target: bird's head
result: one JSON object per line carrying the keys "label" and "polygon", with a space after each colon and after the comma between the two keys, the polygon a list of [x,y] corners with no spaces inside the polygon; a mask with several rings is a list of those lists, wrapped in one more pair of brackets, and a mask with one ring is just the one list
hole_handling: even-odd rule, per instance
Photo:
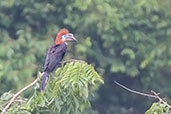
{"label": "bird's head", "polygon": [[68,42],[77,41],[75,37],[74,37],[72,33],[68,33],[70,32],[66,29],[64,28],[62,29],[61,29],[58,33],[56,37],[56,45],[63,44],[61,43]]}

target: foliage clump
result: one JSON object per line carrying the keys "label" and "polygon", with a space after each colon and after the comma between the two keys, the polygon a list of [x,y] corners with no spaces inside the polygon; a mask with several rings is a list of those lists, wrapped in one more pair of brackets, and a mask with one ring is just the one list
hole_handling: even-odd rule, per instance
{"label": "foliage clump", "polygon": [[[36,113],[37,114],[48,114],[46,113],[53,114],[80,114],[84,112],[85,110],[90,108],[90,105],[88,97],[89,95],[89,91],[94,89],[97,88],[100,83],[103,83],[103,80],[95,70],[92,65],[88,65],[86,62],[82,61],[74,61],[76,62],[71,62],[67,63],[60,68],[56,70],[55,74],[50,76],[45,91],[41,92],[39,90],[39,85],[38,83],[36,87],[34,93],[24,104],[19,103],[15,103],[8,111],[12,114],[16,113],[21,114],[21,113],[28,114]],[[3,103],[3,101],[1,98],[1,102]]]}
{"label": "foliage clump", "polygon": [[151,107],[149,107],[151,108],[147,110],[145,114],[171,114],[171,110],[168,108],[170,107],[168,107],[164,104],[157,102],[158,103],[153,103]]}

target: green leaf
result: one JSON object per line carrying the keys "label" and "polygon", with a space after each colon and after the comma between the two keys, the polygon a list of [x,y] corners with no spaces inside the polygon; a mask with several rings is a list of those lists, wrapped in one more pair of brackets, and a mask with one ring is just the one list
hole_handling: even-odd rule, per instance
{"label": "green leaf", "polygon": [[126,48],[122,50],[121,53],[122,56],[126,55],[127,56],[131,59],[133,59],[131,60],[135,59],[135,54],[133,50],[129,48]]}

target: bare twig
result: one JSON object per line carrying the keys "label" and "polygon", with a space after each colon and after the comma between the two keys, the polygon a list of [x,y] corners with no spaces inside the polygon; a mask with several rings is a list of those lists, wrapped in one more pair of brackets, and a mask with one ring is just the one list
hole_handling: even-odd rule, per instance
{"label": "bare twig", "polygon": [[43,74],[41,74],[39,78],[39,76],[31,83],[25,87],[23,88],[15,94],[9,102],[2,111],[2,113],[0,114],[6,114],[7,110],[10,106],[15,100],[19,95],[25,91],[30,88],[38,82],[41,78]]}
{"label": "bare twig", "polygon": [[160,100],[158,101],[164,104],[169,108],[171,109],[171,106],[158,95],[160,94],[153,91],[152,89],[151,93],[152,91],[152,94],[148,94],[137,91],[130,89],[125,86],[121,84],[116,81],[114,81],[114,83],[126,90],[132,93],[134,93],[142,96],[154,98]]}
{"label": "bare twig", "polygon": [[157,98],[157,97],[153,95],[140,92],[130,89],[123,85],[115,81],[113,82],[117,84],[117,85],[130,92],[133,93],[144,96],[148,97]]}

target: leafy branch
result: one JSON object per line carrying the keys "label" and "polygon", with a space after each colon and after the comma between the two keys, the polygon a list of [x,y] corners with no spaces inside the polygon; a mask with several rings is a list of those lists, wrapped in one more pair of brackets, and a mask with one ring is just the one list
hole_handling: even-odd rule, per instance
{"label": "leafy branch", "polygon": [[[59,112],[59,113],[74,112],[72,113],[78,112],[79,114],[79,109],[81,105],[81,103],[88,103],[89,100],[87,99],[88,95],[88,89],[89,89],[93,86],[95,86],[96,81],[98,81],[103,84],[103,81],[96,71],[94,70],[93,66],[89,65],[85,62],[81,60],[77,60],[71,59],[72,60],[67,60],[61,63],[63,67],[59,67],[56,71],[55,76],[50,76],[49,82],[45,91],[43,92],[39,92],[39,84],[36,89],[35,87],[35,91],[31,98],[29,99],[28,99],[26,103],[23,103],[19,105],[19,107],[15,106],[15,103],[12,107],[11,104],[15,102],[17,97],[22,93],[28,89],[32,87],[41,79],[42,75],[43,74],[39,74],[37,78],[32,82],[30,84],[23,88],[14,95],[13,96],[2,111],[2,114],[4,114],[10,111],[10,112],[14,113],[19,111],[23,111],[24,108],[24,113],[38,112],[42,111],[45,112],[47,111],[47,107],[49,107],[49,112],[53,113],[52,109],[53,111],[54,109],[54,113]],[[66,107],[68,107],[67,109],[66,111]],[[97,83],[96,86],[98,85]]]}

